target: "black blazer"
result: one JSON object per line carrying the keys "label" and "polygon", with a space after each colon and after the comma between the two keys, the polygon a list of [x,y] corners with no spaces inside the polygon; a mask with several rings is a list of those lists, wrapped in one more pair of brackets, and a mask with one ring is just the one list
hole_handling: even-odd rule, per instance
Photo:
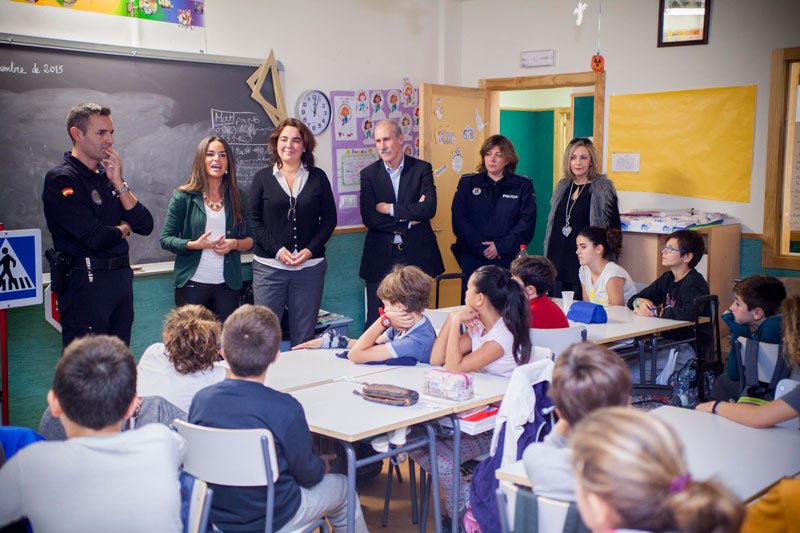
{"label": "black blazer", "polygon": [[[364,245],[359,276],[367,282],[377,282],[382,279],[389,265],[394,235],[401,234],[409,264],[417,266],[431,276],[436,276],[444,271],[443,261],[429,221],[436,213],[436,193],[431,164],[409,156],[404,156],[404,164],[396,200],[390,177],[386,170],[383,160],[379,160],[362,170],[360,174],[361,185],[360,208],[363,222],[368,229]],[[394,203],[394,216],[378,213],[375,206],[380,202]],[[409,221],[421,222],[409,228]],[[422,202],[418,201],[423,194],[426,199]]]}

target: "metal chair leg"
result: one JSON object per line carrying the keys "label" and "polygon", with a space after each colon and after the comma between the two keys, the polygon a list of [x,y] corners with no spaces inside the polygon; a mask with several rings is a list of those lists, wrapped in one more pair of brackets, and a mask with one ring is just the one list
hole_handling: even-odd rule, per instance
{"label": "metal chair leg", "polygon": [[416,478],[415,472],[416,468],[414,462],[409,456],[408,460],[410,493],[412,510],[412,524],[416,525],[419,521],[419,517],[417,501]]}

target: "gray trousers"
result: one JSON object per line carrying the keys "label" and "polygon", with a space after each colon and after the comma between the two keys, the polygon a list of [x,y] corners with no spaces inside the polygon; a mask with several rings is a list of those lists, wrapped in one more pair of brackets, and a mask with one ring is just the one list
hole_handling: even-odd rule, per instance
{"label": "gray trousers", "polygon": [[324,259],[319,264],[299,270],[284,270],[271,267],[253,260],[253,278],[254,304],[269,307],[281,321],[287,304],[291,343],[293,347],[314,337],[316,321],[321,302],[327,263]]}

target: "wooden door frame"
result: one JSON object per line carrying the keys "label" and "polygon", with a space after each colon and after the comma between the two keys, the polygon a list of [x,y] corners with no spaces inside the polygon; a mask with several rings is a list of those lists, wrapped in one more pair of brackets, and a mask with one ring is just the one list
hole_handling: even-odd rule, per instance
{"label": "wooden door frame", "polygon": [[[593,142],[597,149],[599,157],[597,172],[602,172],[603,165],[604,119],[605,81],[605,73],[590,72],[571,73],[537,76],[484,79],[479,80],[479,88],[492,91],[492,95],[498,94],[497,91],[512,90],[542,89],[568,87],[594,86],[594,94]],[[499,133],[499,121],[498,127],[493,129],[494,123],[489,124],[492,132]],[[495,102],[499,102],[499,97],[489,98],[493,108]],[[491,115],[499,116],[498,112]]]}

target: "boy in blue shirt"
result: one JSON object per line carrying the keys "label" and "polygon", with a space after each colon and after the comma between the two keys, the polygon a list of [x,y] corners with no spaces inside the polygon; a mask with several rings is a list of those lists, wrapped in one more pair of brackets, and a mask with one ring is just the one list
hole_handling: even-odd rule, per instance
{"label": "boy in blue shirt", "polygon": [[[279,392],[264,385],[267,368],[277,358],[281,336],[281,330],[276,316],[267,307],[246,305],[236,310],[225,322],[222,335],[223,355],[231,369],[225,380],[200,390],[193,399],[189,413],[189,422],[203,426],[227,429],[268,428],[275,439],[279,478],[275,485],[274,504],[274,531],[296,529],[323,516],[329,520],[334,531],[346,531],[346,479],[344,475],[328,473],[333,456],[319,457],[313,454],[311,436],[302,406],[292,396]],[[262,531],[265,526],[266,487],[237,487],[212,485],[214,490],[211,518],[215,525],[223,531]],[[360,505],[356,500],[355,532],[367,532]]]}
{"label": "boy in blue shirt", "polygon": [[721,318],[725,321],[731,331],[731,348],[728,356],[726,374],[718,377],[711,392],[711,399],[726,401],[739,397],[739,377],[735,346],[736,340],[741,337],[759,342],[774,344],[781,344],[781,333],[782,317],[779,313],[781,305],[786,296],[786,291],[782,282],[771,275],[756,275],[742,280],[735,285],[733,290],[735,298],[727,313],[723,314]]}
{"label": "boy in blue shirt", "polygon": [[431,351],[436,337],[435,331],[430,321],[423,314],[424,309],[429,305],[431,288],[433,280],[418,267],[397,265],[381,282],[376,293],[383,303],[383,312],[375,322],[355,341],[337,335],[330,329],[321,338],[313,339],[293,348],[350,348],[347,356],[352,362],[363,363],[378,361],[385,361],[393,358],[410,357],[429,364]]}

